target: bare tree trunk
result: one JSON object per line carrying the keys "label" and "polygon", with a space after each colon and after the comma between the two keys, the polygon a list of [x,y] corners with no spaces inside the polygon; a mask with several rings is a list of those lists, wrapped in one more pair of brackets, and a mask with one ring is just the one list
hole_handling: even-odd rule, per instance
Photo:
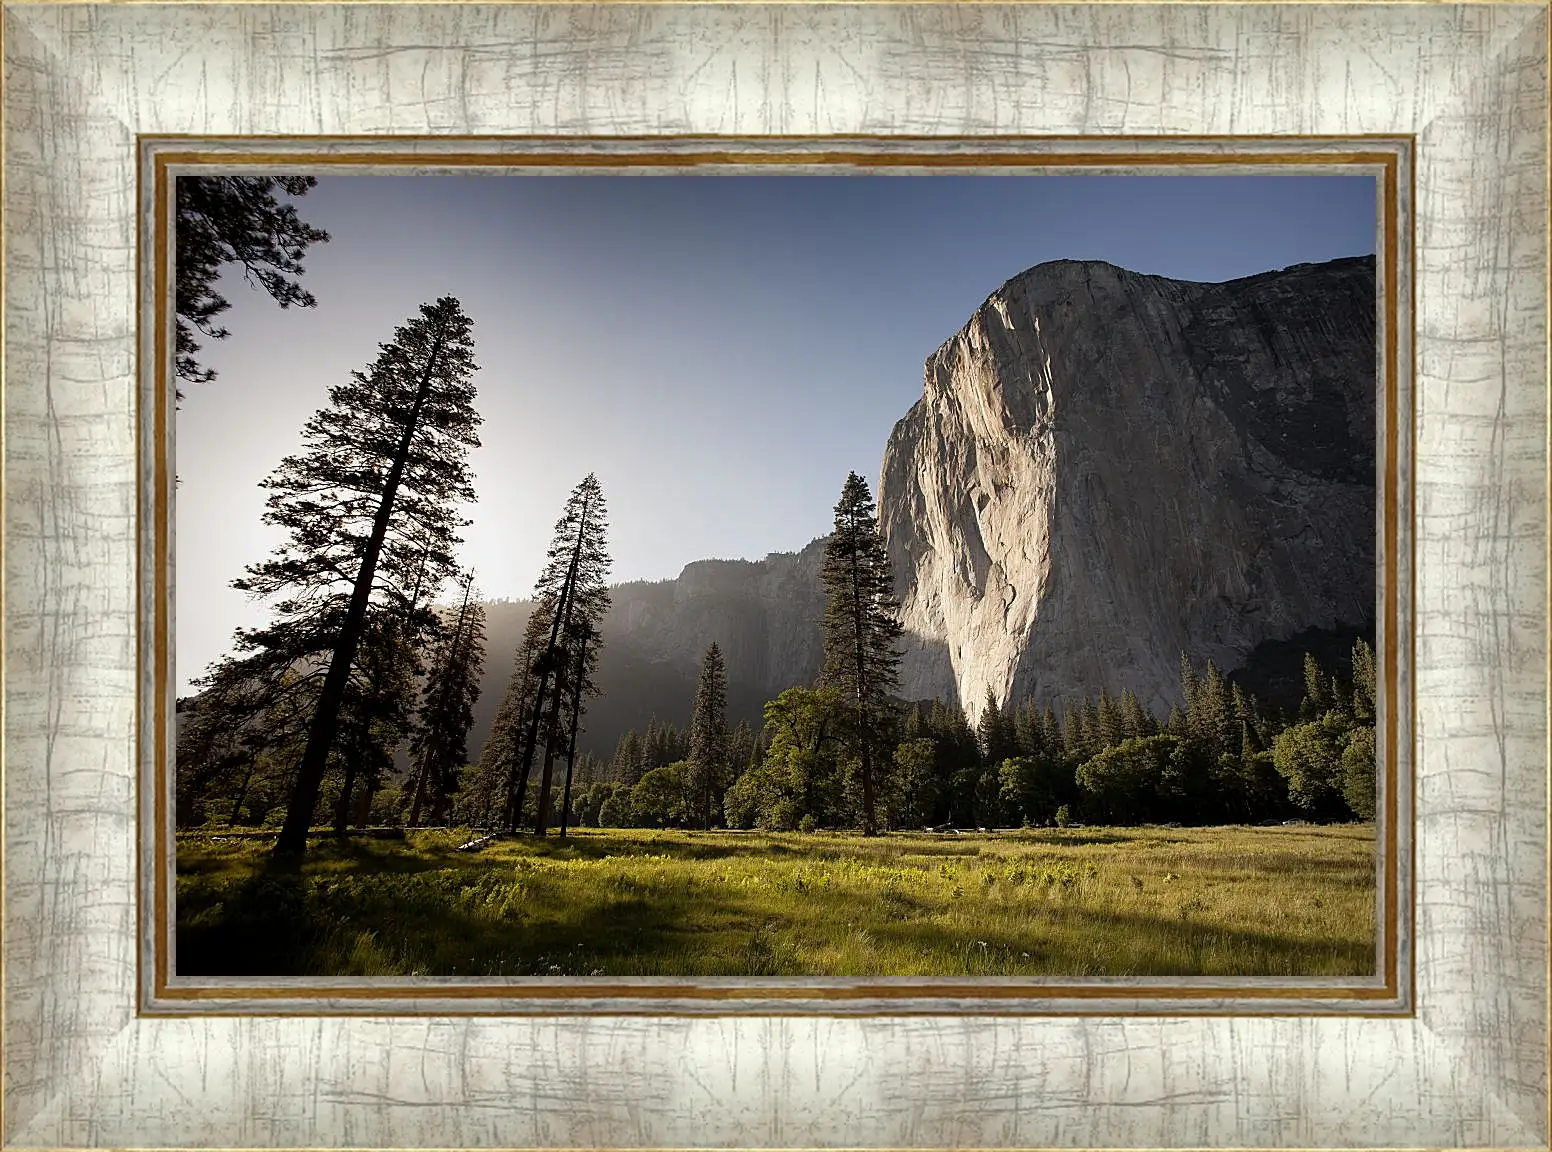
{"label": "bare tree trunk", "polygon": [[[585,526],[591,498],[585,496],[579,517],[576,542],[551,627],[548,643],[541,661],[540,680],[525,742],[520,784],[517,790],[512,830],[516,830],[521,821],[521,813],[536,746],[543,701],[552,672],[556,671],[557,657],[556,644],[562,628],[569,623],[573,590],[584,538]],[[545,783],[540,789],[546,796],[549,770],[548,761],[545,772]],[[557,693],[556,712],[559,703]]]}
{"label": "bare tree trunk", "polygon": [[228,819],[229,823],[235,825],[237,821],[238,815],[245,800],[253,777],[256,771],[257,763],[257,755],[249,760],[247,772],[239,789]]}
{"label": "bare tree trunk", "polygon": [[428,767],[423,757],[421,766],[417,776],[417,784],[413,794],[411,811],[408,821],[409,827],[418,827],[420,823],[420,817],[425,796],[426,782]]}
{"label": "bare tree trunk", "polygon": [[350,821],[358,828],[364,827],[369,824],[373,802],[380,787],[374,778],[369,777],[365,785],[359,793],[359,798],[354,805],[355,809]]}
{"label": "bare tree trunk", "polygon": [[559,699],[561,684],[557,676],[556,691],[556,707],[552,710],[545,745],[545,757],[543,762],[534,828],[536,836],[545,836],[547,829],[550,811],[550,800],[557,739],[559,735],[560,703]]}
{"label": "bare tree trunk", "polygon": [[586,667],[587,639],[584,635],[579,650],[577,673],[573,684],[570,729],[567,756],[567,766],[563,794],[560,831],[561,838],[566,837],[569,821],[569,811],[576,746],[580,715],[580,704]]}
{"label": "bare tree trunk", "polygon": [[367,610],[378,563],[411,446],[430,387],[432,375],[443,344],[445,327],[437,336],[430,353],[388,475],[383,494],[342,625],[309,730],[307,744],[298,770],[283,825],[273,850],[275,856],[295,856],[305,852],[307,836],[338,724],[338,715],[353,662],[363,636]]}
{"label": "bare tree trunk", "polygon": [[350,807],[356,772],[356,757],[347,757],[344,780],[341,793],[336,806],[334,822],[334,834],[336,838],[343,838],[347,835],[348,829]]}

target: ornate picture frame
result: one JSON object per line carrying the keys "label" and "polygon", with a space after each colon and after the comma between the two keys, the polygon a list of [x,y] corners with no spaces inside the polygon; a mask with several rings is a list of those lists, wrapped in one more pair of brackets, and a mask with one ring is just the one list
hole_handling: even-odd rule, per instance
{"label": "ornate picture frame", "polygon": [[[1271,1146],[1547,1146],[1547,6],[717,5],[38,5],[5,5],[5,1120],[4,1141],[20,1146]],[[447,1000],[259,1003],[239,993],[180,999],[158,962],[157,910],[168,881],[141,832],[155,828],[167,689],[155,658],[166,531],[168,421],[154,402],[156,255],[157,166],[174,155],[258,153],[299,136],[342,156],[384,140],[523,139],[529,152],[688,151],[721,140],[725,158],[845,145],[852,155],[1040,154],[1081,139],[1129,164],[1147,150],[1226,155],[1279,140],[1282,153],[1382,141],[1394,156],[1391,264],[1394,409],[1414,417],[1396,443],[1391,564],[1396,735],[1390,776],[1392,941],[1380,1004],[1279,996],[1247,1010],[1241,987],[1176,998],[1048,997],[1034,1013],[922,994],[914,1006],[861,1000],[851,1015],[768,997],[739,1016],[651,997],[593,1012],[546,999],[476,1015]]]}

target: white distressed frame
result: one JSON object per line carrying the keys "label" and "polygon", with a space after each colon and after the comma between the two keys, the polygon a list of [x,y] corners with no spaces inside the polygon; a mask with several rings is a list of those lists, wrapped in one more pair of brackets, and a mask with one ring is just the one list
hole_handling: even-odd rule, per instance
{"label": "white distressed frame", "polygon": [[[1547,1147],[1547,5],[1464,6],[627,5],[5,5],[5,390],[4,1143],[9,1146],[1351,1146]],[[1416,1016],[1407,1018],[569,1018],[565,1019],[149,1018],[136,1014],[136,596],[135,315],[136,135],[200,134],[713,134],[1416,135]]]}

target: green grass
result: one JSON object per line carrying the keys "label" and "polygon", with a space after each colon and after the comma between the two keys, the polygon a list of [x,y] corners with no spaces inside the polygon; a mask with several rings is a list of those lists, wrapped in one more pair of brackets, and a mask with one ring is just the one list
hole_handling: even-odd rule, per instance
{"label": "green grass", "polygon": [[180,836],[177,865],[177,970],[181,975],[874,976],[984,975],[1093,976],[1356,976],[1374,973],[1374,827],[1348,826],[1080,829],[965,835],[898,833],[870,839],[850,835],[583,829],[559,838],[503,840],[475,853],[456,852],[464,832],[411,832],[407,840],[314,841],[299,870],[268,866],[268,840]]}

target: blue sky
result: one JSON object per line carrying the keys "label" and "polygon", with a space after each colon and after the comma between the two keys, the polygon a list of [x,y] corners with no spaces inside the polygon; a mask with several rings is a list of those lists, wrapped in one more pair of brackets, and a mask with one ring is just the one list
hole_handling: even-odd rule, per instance
{"label": "blue sky", "polygon": [[303,217],[333,235],[307,255],[305,282],[319,306],[283,311],[236,276],[221,286],[234,306],[220,318],[233,334],[200,353],[219,379],[188,387],[176,424],[177,690],[228,649],[233,627],[262,622],[266,610],[227,585],[277,540],[260,522],[262,477],[299,444],[299,430],[332,385],[373,360],[378,344],[425,302],[451,293],[474,321],[483,446],[472,458],[478,492],[464,553],[487,597],[526,597],[566,492],[588,471],[597,472],[609,502],[615,580],[670,578],[691,560],[795,550],[824,532],[848,470],[876,481],[888,432],[921,393],[924,362],[1004,280],[1048,259],[1094,259],[1180,280],[1220,281],[1300,263],[1375,252],[1375,186],[1373,177],[1277,175],[766,176],[489,175],[325,177],[297,204]]}

